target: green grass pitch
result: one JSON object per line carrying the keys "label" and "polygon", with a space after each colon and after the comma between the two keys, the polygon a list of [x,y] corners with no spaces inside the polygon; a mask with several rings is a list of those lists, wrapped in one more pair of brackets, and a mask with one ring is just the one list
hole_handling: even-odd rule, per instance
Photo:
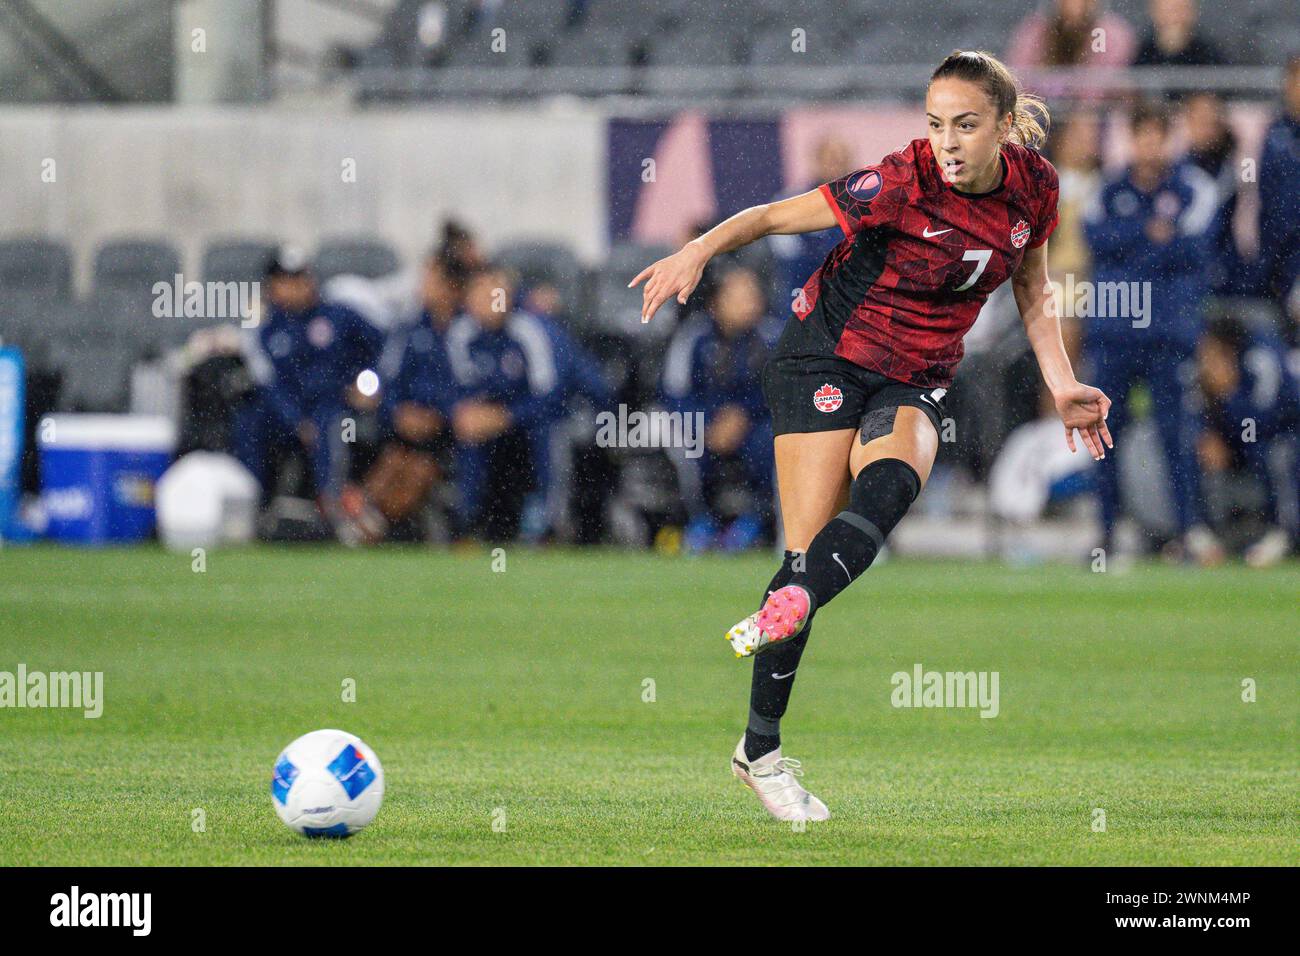
{"label": "green grass pitch", "polygon": [[[0,550],[0,671],[103,671],[105,708],[97,721],[70,710],[0,709],[0,865],[263,864],[1295,864],[1300,806],[1298,660],[1300,573],[1294,564],[1262,573],[1234,567],[1207,573],[1145,565],[1125,573],[896,560],[874,569],[820,616],[784,726],[786,753],[804,760],[805,782],[832,807],[833,820],[800,831],[769,819],[727,768],[745,717],[751,662],[734,660],[722,633],[755,603],[775,564],[771,557],[673,559],[608,551],[538,551],[508,547],[502,574],[487,551],[451,554],[419,550],[258,549],[210,552],[205,573],[194,573],[190,556],[149,549],[92,552],[45,548]],[[389,793],[376,823],[351,841],[309,842],[284,829],[272,810],[268,779],[276,753],[296,735],[329,726],[360,734],[384,761]],[[998,671],[1001,714],[984,720],[974,710],[893,708],[890,676],[920,663],[929,671]],[[1255,681],[1257,701],[1242,701],[1244,679]],[[356,681],[356,702],[342,700],[345,679]],[[1105,832],[1094,831],[1095,809],[1105,811]]]}

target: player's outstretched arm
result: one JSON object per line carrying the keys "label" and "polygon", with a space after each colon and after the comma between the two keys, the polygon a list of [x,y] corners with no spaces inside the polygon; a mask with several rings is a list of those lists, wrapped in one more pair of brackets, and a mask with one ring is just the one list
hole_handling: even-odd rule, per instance
{"label": "player's outstretched arm", "polygon": [[1076,429],[1093,458],[1099,460],[1105,457],[1105,449],[1114,445],[1106,424],[1111,401],[1101,390],[1077,381],[1064,346],[1052,288],[1046,266],[1046,242],[1036,248],[1028,250],[1012,279],[1013,291],[1032,347],[1065,428],[1067,445],[1073,452],[1076,448],[1074,433]]}
{"label": "player's outstretched arm", "polygon": [[672,255],[658,261],[643,270],[629,283],[629,289],[644,281],[641,322],[648,322],[664,302],[675,296],[683,305],[699,282],[705,266],[713,256],[730,251],[769,235],[820,231],[837,225],[834,213],[819,190],[813,190],[786,200],[750,207],[725,220]]}

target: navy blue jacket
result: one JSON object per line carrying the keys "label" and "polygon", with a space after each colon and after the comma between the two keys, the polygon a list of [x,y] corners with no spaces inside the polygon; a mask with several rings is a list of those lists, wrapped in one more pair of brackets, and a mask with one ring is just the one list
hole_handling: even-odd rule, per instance
{"label": "navy blue jacket", "polygon": [[411,403],[436,410],[448,419],[461,392],[452,374],[446,352],[444,333],[435,328],[427,310],[416,323],[394,330],[390,335],[381,364],[382,387],[381,406],[386,418],[391,421],[392,410],[401,403]]}
{"label": "navy blue jacket", "polygon": [[[1210,290],[1211,227],[1219,208],[1218,191],[1206,173],[1187,162],[1173,165],[1161,183],[1150,193],[1137,189],[1128,170],[1106,183],[1085,218],[1084,231],[1092,252],[1096,302],[1104,299],[1104,283],[1150,282],[1150,327],[1134,329],[1135,316],[1092,315],[1083,317],[1085,332],[1090,341],[1131,341],[1134,333],[1190,346],[1198,339],[1203,323],[1203,307]],[[1154,243],[1145,233],[1147,221],[1158,216],[1175,222],[1175,236],[1165,244]]]}
{"label": "navy blue jacket", "polygon": [[1292,430],[1300,423],[1300,387],[1287,368],[1281,345],[1276,339],[1255,335],[1241,357],[1239,382],[1234,392],[1221,401],[1212,404],[1210,412],[1211,425],[1237,448],[1243,448],[1242,434],[1247,420],[1254,422],[1254,441],[1264,443]]}
{"label": "navy blue jacket", "polygon": [[729,403],[739,406],[753,422],[764,420],[768,414],[761,387],[761,371],[770,352],[772,336],[768,327],[762,324],[731,339],[725,338],[711,317],[697,316],[677,330],[668,349],[661,382],[661,396],[670,410],[687,412],[702,411],[708,416]]}
{"label": "navy blue jacket", "polygon": [[565,395],[560,359],[547,323],[529,313],[517,311],[506,318],[502,328],[494,331],[486,330],[468,314],[453,320],[446,337],[446,349],[451,371],[461,397],[501,404],[508,410],[516,426],[526,428],[547,425],[560,415]]}
{"label": "navy blue jacket", "polygon": [[1300,174],[1300,120],[1282,115],[1271,124],[1266,134],[1259,169],[1259,237],[1261,268],[1266,293],[1286,296],[1300,277]]}
{"label": "navy blue jacket", "polygon": [[270,306],[258,328],[246,330],[245,353],[253,376],[264,389],[272,410],[287,425],[294,426],[317,410],[344,403],[346,386],[353,384],[361,371],[375,366],[383,343],[383,333],[353,310],[335,303],[321,303],[304,313],[292,313]]}

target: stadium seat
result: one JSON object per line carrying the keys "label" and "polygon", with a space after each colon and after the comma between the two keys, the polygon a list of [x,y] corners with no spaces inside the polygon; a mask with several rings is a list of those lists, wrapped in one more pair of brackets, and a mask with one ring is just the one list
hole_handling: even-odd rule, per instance
{"label": "stadium seat", "polygon": [[[805,45],[802,53],[794,49],[793,27],[785,24],[767,24],[755,35],[751,37],[747,52],[747,62],[755,66],[780,68],[784,71],[789,69],[809,66],[823,67],[844,65],[846,56],[843,34],[837,30],[826,27],[798,25],[805,30]],[[788,73],[782,73],[788,78],[794,78]]]}
{"label": "stadium seat", "polygon": [[545,67],[535,73],[535,90],[539,93],[558,91],[599,94],[628,92],[634,88],[635,72],[631,65],[631,41],[620,35],[611,35],[600,45],[593,47],[587,36],[572,31],[555,38],[546,48]]}
{"label": "stadium seat", "polygon": [[532,47],[547,41],[568,28],[568,16],[572,5],[570,0],[529,0],[525,3],[513,3],[504,5],[499,17],[499,25],[506,29],[508,36],[522,35]]}
{"label": "stadium seat", "polygon": [[669,336],[675,326],[674,309],[663,306],[655,320],[647,324],[641,324],[642,285],[630,290],[627,286],[629,281],[646,266],[675,251],[668,246],[648,245],[627,242],[614,245],[605,264],[596,274],[594,324],[598,330],[622,336],[659,341]]}
{"label": "stadium seat", "polygon": [[112,289],[95,290],[69,317],[74,323],[66,329],[67,340],[70,345],[78,347],[86,346],[93,340],[111,342],[134,358],[155,348],[160,338],[160,325],[171,320],[155,318],[153,314],[154,300],[152,296],[141,296],[131,291]]}
{"label": "stadium seat", "polygon": [[778,269],[770,243],[764,241],[750,244],[720,257],[716,263],[724,268],[730,265],[742,266],[751,270],[755,273],[766,296],[769,310],[775,315],[784,317],[790,309],[793,291],[784,287],[781,270]]}
{"label": "stadium seat", "polygon": [[[928,66],[938,63],[954,49],[952,39],[937,31],[918,33],[891,27],[862,36],[854,42],[849,58],[850,62],[866,64],[922,64]],[[917,73],[916,81],[919,88],[923,87],[929,75],[926,69]]]}
{"label": "stadium seat", "polygon": [[338,275],[350,274],[370,278],[378,278],[398,270],[402,266],[399,257],[390,245],[378,238],[355,237],[339,237],[323,240],[318,250],[315,262],[315,270],[321,282]]}
{"label": "stadium seat", "polygon": [[97,343],[92,341],[64,350],[59,368],[63,373],[63,386],[58,405],[65,410],[83,412],[121,412],[126,410],[130,372],[134,362],[128,354],[110,344]]}
{"label": "stadium seat", "polygon": [[[587,3],[584,13],[578,24],[579,28],[590,37],[597,38],[611,31],[627,35],[648,33],[672,13],[673,6],[681,6],[682,0],[621,0],[617,3],[599,2]],[[705,11],[708,5],[696,3],[697,10]]]}
{"label": "stadium seat", "polygon": [[803,53],[793,50],[792,27],[782,24],[766,24],[752,36],[746,54],[744,77],[738,92],[757,95],[776,89],[791,95],[801,94],[817,98],[832,98],[844,95],[855,77],[852,72],[844,69],[849,61],[842,30],[814,24],[802,27],[806,30]]}
{"label": "stadium seat", "polygon": [[744,45],[740,29],[734,24],[713,23],[709,24],[684,26],[675,32],[660,34],[651,39],[646,51],[646,66],[651,69],[641,77],[641,88],[647,92],[657,94],[728,95],[735,92],[739,85],[739,75],[733,71],[724,76],[714,73],[712,68],[722,65],[736,65],[740,60]]}
{"label": "stadium seat", "polygon": [[180,256],[176,248],[164,240],[118,239],[102,243],[95,255],[93,285],[94,291],[118,291],[142,296],[151,295],[154,284],[160,281],[172,283],[176,275],[181,273]]}
{"label": "stadium seat", "polygon": [[567,246],[557,243],[541,241],[517,241],[499,247],[495,259],[518,274],[519,285],[526,286],[545,281],[555,285],[560,293],[568,313],[575,318],[585,312],[583,270],[575,255]]}
{"label": "stadium seat", "polygon": [[51,309],[48,315],[50,330],[56,337],[50,343],[47,368],[62,372],[63,384],[58,404],[61,411],[123,411],[126,405],[129,374],[135,358],[120,336],[121,330],[105,323],[102,308],[94,301],[84,303],[62,304]]}
{"label": "stadium seat", "polygon": [[47,366],[50,347],[56,336],[50,320],[50,313],[53,308],[64,303],[43,293],[21,288],[13,289],[6,288],[0,303],[0,345],[15,346],[22,350],[29,365]]}
{"label": "stadium seat", "polygon": [[266,264],[276,248],[275,243],[265,240],[231,238],[209,241],[204,250],[202,262],[202,279],[206,282],[248,282],[261,281],[264,276]]}
{"label": "stadium seat", "polygon": [[553,67],[596,68],[625,67],[630,63],[630,35],[616,32],[609,34],[602,43],[593,44],[590,36],[584,33],[570,32],[555,39],[549,47],[548,65]]}
{"label": "stadium seat", "polygon": [[60,241],[37,237],[15,237],[0,241],[0,288],[6,296],[11,293],[27,293],[39,295],[54,301],[69,301],[72,297],[72,255],[69,249]]}
{"label": "stadium seat", "polygon": [[58,368],[54,357],[63,337],[60,329],[58,311],[70,308],[71,303],[51,300],[42,295],[19,291],[5,296],[0,305],[0,345],[18,348],[23,354],[26,365],[34,370],[49,371]]}

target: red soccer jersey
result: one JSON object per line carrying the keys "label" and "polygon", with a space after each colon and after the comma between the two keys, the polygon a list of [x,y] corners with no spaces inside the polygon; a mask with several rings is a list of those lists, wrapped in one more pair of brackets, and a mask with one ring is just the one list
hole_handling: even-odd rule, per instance
{"label": "red soccer jersey", "polygon": [[883,160],[820,187],[845,235],[805,285],[794,312],[803,321],[819,306],[831,338],[836,341],[835,354],[884,376],[928,388],[949,386],[964,350],[962,340],[989,294],[1018,268],[1026,250],[1043,244],[1057,224],[1058,179],[1053,166],[1036,152],[1014,143],[1002,146],[1003,176],[1001,185],[987,194],[963,194],[944,182],[928,140],[919,138]]}

